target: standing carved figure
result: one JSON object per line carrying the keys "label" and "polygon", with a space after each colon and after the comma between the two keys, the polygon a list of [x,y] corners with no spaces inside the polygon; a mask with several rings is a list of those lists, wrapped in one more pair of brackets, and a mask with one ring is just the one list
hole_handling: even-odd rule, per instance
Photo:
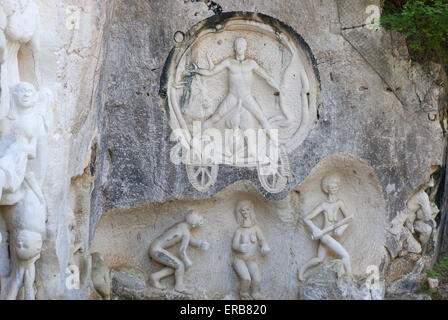
{"label": "standing carved figure", "polygon": [[21,81],[19,73],[19,66],[18,55],[23,46],[30,45],[34,57],[39,47],[39,28],[40,22],[39,9],[33,0],[0,0],[0,51],[1,73],[1,89],[0,119],[7,115],[9,110],[10,96],[9,87],[14,85]]}
{"label": "standing carved figure", "polygon": [[[207,250],[209,246],[208,242],[204,240],[198,240],[192,237],[191,232],[192,229],[202,226],[203,222],[203,217],[193,211],[189,211],[186,216],[185,221],[180,222],[171,227],[153,241],[149,249],[149,254],[151,258],[165,266],[164,268],[150,275],[150,282],[153,287],[160,289],[166,289],[160,282],[161,279],[174,274],[175,280],[175,290],[180,293],[191,294],[186,288],[184,284],[184,274],[186,270],[192,266],[192,262],[187,255],[187,249],[190,244],[203,250]],[[172,254],[167,249],[178,243],[180,243],[179,258]]]}
{"label": "standing carved figure", "polygon": [[43,241],[46,235],[46,204],[42,190],[42,183],[45,177],[47,164],[47,132],[48,128],[43,113],[49,102],[50,96],[36,91],[32,84],[21,82],[11,88],[12,98],[11,108],[9,116],[1,121],[0,125],[2,142],[8,141],[8,146],[4,154],[0,154],[0,220],[1,232],[4,237],[9,235],[9,247],[7,241],[3,241],[0,245],[0,257],[1,293],[2,299],[16,299],[22,286],[23,298],[32,301],[35,297],[34,281],[35,277],[35,262],[39,259]]}
{"label": "standing carved figure", "polygon": [[207,57],[210,65],[210,69],[200,69],[195,64],[191,72],[199,74],[203,76],[211,76],[219,73],[227,69],[229,72],[229,88],[228,95],[218,107],[217,112],[211,117],[203,123],[202,130],[204,131],[209,128],[214,126],[218,121],[224,119],[227,127],[233,129],[241,128],[246,129],[253,128],[250,125],[252,119],[256,119],[265,130],[269,130],[271,126],[261,107],[251,93],[252,81],[254,72],[262,78],[279,93],[280,88],[273,78],[269,76],[263,68],[259,66],[255,60],[251,59],[246,59],[245,54],[247,43],[244,38],[236,38],[234,44],[235,54],[235,58],[228,58],[215,66],[208,55]]}
{"label": "standing carved figure", "polygon": [[[300,268],[299,267],[298,276],[299,280],[303,281],[305,272],[310,268],[323,262],[327,254],[327,249],[341,257],[342,261],[344,265],[346,274],[351,275],[351,270],[350,257],[347,251],[335,238],[342,236],[352,219],[352,216],[348,216],[346,207],[343,201],[336,196],[341,183],[340,178],[336,175],[330,175],[323,178],[322,183],[322,189],[328,196],[327,200],[321,203],[305,216],[304,221],[310,230],[312,239],[319,241],[317,256],[313,258]],[[311,220],[323,213],[324,215],[323,229],[318,228]],[[338,213],[341,212],[343,217],[341,220]]]}
{"label": "standing carved figure", "polygon": [[258,248],[261,247],[261,254],[265,255],[269,253],[270,249],[261,230],[256,223],[253,203],[247,200],[237,202],[236,211],[236,215],[239,226],[234,234],[232,246],[235,253],[233,265],[235,271],[240,279],[240,298],[244,300],[248,300],[252,298],[257,299],[262,299],[260,292],[261,275],[256,261]]}

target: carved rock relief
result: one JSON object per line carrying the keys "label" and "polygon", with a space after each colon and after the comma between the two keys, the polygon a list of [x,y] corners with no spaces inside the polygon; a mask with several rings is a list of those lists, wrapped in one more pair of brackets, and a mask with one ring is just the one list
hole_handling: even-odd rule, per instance
{"label": "carved rock relief", "polygon": [[[369,266],[374,265],[380,269],[384,262],[386,222],[385,217],[385,202],[374,171],[364,162],[349,154],[336,154],[324,159],[314,168],[309,177],[284,200],[278,202],[266,200],[247,182],[239,182],[222,191],[212,198],[205,200],[190,201],[184,200],[161,204],[147,205],[128,210],[112,210],[104,215],[99,222],[91,250],[102,252],[106,264],[111,268],[138,268],[145,273],[148,286],[147,297],[162,299],[194,298],[225,299],[251,298],[296,299],[300,283],[297,277],[298,269],[317,255],[319,241],[311,239],[309,230],[303,222],[303,218],[317,206],[328,199],[328,194],[322,190],[322,178],[336,173],[340,180],[337,196],[342,200],[352,220],[338,241],[349,254],[352,275],[357,278],[366,276]],[[206,239],[209,245],[208,251],[187,249],[188,258],[193,264],[184,274],[184,284],[192,291],[189,296],[175,291],[176,283],[172,275],[158,281],[168,289],[155,288],[150,276],[166,267],[148,254],[151,244],[167,230],[185,219],[185,213],[192,209],[204,218],[204,224],[190,234],[196,239]],[[251,253],[258,270],[247,275],[240,270],[235,270],[235,261],[242,252],[233,243],[235,239],[241,240],[244,221],[236,217],[241,204],[253,204],[253,211],[247,206],[256,218],[256,224],[250,224],[255,231],[247,234],[249,242],[253,240]],[[180,244],[175,244],[167,250],[179,259]],[[326,260],[341,259],[339,255],[328,252]],[[317,227],[322,228],[322,221],[317,217],[313,221]]]}
{"label": "carved rock relief", "polygon": [[[290,175],[289,153],[299,146],[305,139],[316,116],[318,84],[313,62],[293,31],[246,18],[235,17],[221,22],[197,26],[198,32],[182,40],[174,50],[168,61],[167,83],[160,88],[167,96],[169,123],[174,131],[172,139],[179,141],[179,148],[175,149],[172,155],[178,157],[182,145],[182,155],[190,182],[199,191],[205,192],[216,182],[219,164],[257,169],[261,184],[268,192],[277,193],[284,189]],[[275,145],[278,150],[278,157],[260,147],[260,141],[248,138],[250,130],[256,138],[259,129],[263,131],[268,142]],[[200,149],[213,151],[193,152]]]}

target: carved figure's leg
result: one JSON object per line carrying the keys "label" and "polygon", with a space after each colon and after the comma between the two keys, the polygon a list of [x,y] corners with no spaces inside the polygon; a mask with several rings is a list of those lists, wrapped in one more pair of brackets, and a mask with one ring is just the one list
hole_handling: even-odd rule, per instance
{"label": "carved figure's leg", "polygon": [[342,236],[342,235],[345,231],[349,225],[348,224],[344,224],[346,225],[343,225],[335,229],[334,232],[338,237]]}
{"label": "carved figure's leg", "polygon": [[[243,100],[243,107],[251,113],[260,123],[262,127],[266,130],[272,129],[271,128],[271,127],[268,120],[265,116],[261,108],[253,97],[249,95]],[[269,135],[268,131],[267,134]]]}
{"label": "carved figure's leg", "polygon": [[34,288],[35,274],[35,264],[31,262],[26,268],[24,275],[24,299],[27,300],[35,300],[35,292]]}
{"label": "carved figure's leg", "polygon": [[259,300],[263,299],[263,298],[260,293],[260,287],[261,277],[257,263],[254,261],[249,261],[247,264],[248,270],[250,274],[251,280],[252,278],[251,285],[251,290],[252,296],[254,299]]}
{"label": "carved figure's leg", "polygon": [[245,261],[235,258],[234,261],[233,266],[235,270],[241,281],[240,282],[240,297],[242,300],[246,300],[250,299],[249,291],[251,284],[251,277]]}
{"label": "carved figure's leg", "polygon": [[168,267],[166,267],[150,275],[149,279],[152,286],[159,289],[166,289],[166,286],[161,284],[160,281],[161,279],[171,275],[174,274],[175,269]]}
{"label": "carved figure's leg", "polygon": [[212,127],[219,121],[229,114],[232,110],[238,107],[238,102],[236,98],[231,94],[229,94],[221,103],[218,107],[214,114],[202,124],[202,130],[203,132],[207,129]]}
{"label": "carved figure's leg", "polygon": [[157,249],[150,250],[150,254],[153,259],[162,264],[169,266],[169,268],[165,268],[155,273],[150,276],[150,280],[153,286],[160,289],[165,288],[160,284],[159,280],[170,275],[174,273],[175,277],[175,290],[181,292],[185,292],[186,290],[183,283],[183,278],[185,270],[185,267],[182,261],[164,249],[159,248]]}
{"label": "carved figure's leg", "polygon": [[326,253],[326,248],[321,244],[319,244],[317,256],[316,257],[309,260],[306,264],[299,268],[298,273],[298,278],[300,281],[304,281],[304,275],[307,270],[321,263],[325,259]]}
{"label": "carved figure's leg", "polygon": [[2,299],[7,300],[15,300],[17,297],[20,288],[22,287],[25,269],[22,266],[16,265],[14,267],[13,265],[13,270],[11,276],[12,277],[8,279],[7,284],[5,295]]}
{"label": "carved figure's leg", "polygon": [[350,275],[351,273],[351,269],[350,258],[349,254],[342,245],[330,236],[326,235],[321,239],[321,240],[323,244],[325,244],[328,248],[341,257],[343,263],[345,268],[346,274]]}

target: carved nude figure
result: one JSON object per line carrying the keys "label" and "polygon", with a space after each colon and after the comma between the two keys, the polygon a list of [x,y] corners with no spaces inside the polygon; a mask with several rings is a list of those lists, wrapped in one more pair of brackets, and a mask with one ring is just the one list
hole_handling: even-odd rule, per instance
{"label": "carved nude figure", "polygon": [[256,223],[253,203],[247,200],[237,202],[236,211],[236,215],[239,226],[234,235],[232,245],[235,255],[233,265],[235,271],[240,279],[240,299],[247,300],[252,298],[257,299],[262,299],[260,292],[260,284],[261,278],[259,269],[256,260],[259,246],[261,249],[261,254],[265,255],[269,253],[270,249],[265,239],[261,230]]}
{"label": "carved nude figure", "polygon": [[[175,290],[180,293],[191,294],[184,285],[184,274],[187,269],[191,267],[192,262],[187,255],[187,249],[190,244],[203,250],[207,250],[209,245],[207,241],[203,240],[197,240],[191,236],[191,229],[199,227],[203,224],[203,218],[193,210],[187,213],[185,220],[174,225],[153,241],[149,249],[149,254],[151,258],[160,263],[166,267],[150,275],[150,282],[155,288],[162,289],[166,289],[160,282],[161,279],[174,274],[175,280]],[[178,243],[180,243],[179,258],[173,254],[166,250]]]}
{"label": "carved nude figure", "polygon": [[254,98],[251,93],[252,79],[254,72],[262,78],[279,93],[280,91],[279,85],[277,85],[273,78],[269,76],[265,70],[257,64],[257,62],[251,59],[246,59],[245,54],[247,43],[244,38],[237,38],[234,44],[236,57],[223,60],[222,62],[215,66],[208,55],[207,57],[210,67],[208,70],[199,68],[194,64],[191,72],[197,73],[203,76],[211,76],[219,73],[225,70],[229,70],[229,89],[227,97],[221,103],[214,115],[204,122],[202,128],[203,131],[213,126],[222,119],[224,119],[228,128],[235,129],[239,128],[246,129],[251,128],[250,123],[250,118],[254,118],[261,124],[262,128],[269,130],[271,126],[262,109]]}
{"label": "carved nude figure", "polygon": [[45,222],[46,218],[46,203],[41,189],[46,170],[47,126],[41,109],[47,108],[47,98],[36,91],[31,84],[21,82],[11,88],[12,102],[9,116],[2,120],[0,127],[2,132],[2,142],[9,141],[8,146],[4,154],[0,156],[0,178],[3,178],[0,187],[1,191],[0,206],[0,218],[5,220],[6,230],[1,230],[5,234],[9,233],[9,249],[6,241],[0,244],[0,254],[1,296],[6,299],[15,299],[21,287],[23,286],[25,299],[34,299],[35,292],[34,287],[35,268],[34,263],[39,259],[42,242],[45,238],[46,232]]}
{"label": "carved nude figure", "polygon": [[0,119],[8,114],[10,97],[8,87],[14,85],[20,81],[18,55],[21,47],[30,44],[33,53],[36,54],[39,46],[39,23],[40,25],[39,9],[33,0],[2,0],[0,4],[0,53],[2,58],[1,79],[1,87],[2,89],[1,98]]}
{"label": "carved nude figure", "polygon": [[[346,274],[351,274],[351,267],[349,254],[346,250],[335,238],[340,237],[345,231],[352,219],[352,216],[348,216],[346,207],[342,200],[337,198],[337,194],[340,184],[340,178],[336,175],[330,175],[323,178],[322,183],[322,189],[328,196],[327,200],[323,202],[313,209],[310,213],[305,216],[304,221],[311,231],[311,236],[313,240],[320,240],[318,248],[317,257],[313,258],[300,268],[299,267],[298,276],[299,280],[303,281],[305,272],[310,268],[322,262],[327,255],[327,250],[330,250],[341,258],[345,268]],[[323,213],[324,219],[323,228],[319,229],[311,220]],[[344,219],[338,217],[340,211]]]}

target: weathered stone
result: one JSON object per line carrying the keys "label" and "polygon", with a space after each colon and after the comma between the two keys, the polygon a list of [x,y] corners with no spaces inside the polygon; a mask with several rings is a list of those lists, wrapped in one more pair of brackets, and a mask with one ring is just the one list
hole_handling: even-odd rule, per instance
{"label": "weathered stone", "polygon": [[305,281],[303,284],[299,284],[299,298],[303,300],[381,300],[384,296],[384,281],[379,281],[377,288],[371,289],[366,285],[366,281],[355,281],[352,277],[345,275],[344,267],[340,260],[334,260],[330,262],[322,264],[315,269]]}
{"label": "weathered stone", "polygon": [[146,290],[145,276],[144,273],[136,269],[130,268],[123,268],[118,270],[111,270],[112,292],[120,299],[142,300],[145,296]]}
{"label": "weathered stone", "polygon": [[400,279],[391,284],[387,289],[387,294],[392,294],[399,295],[404,294],[413,293],[421,288],[422,284],[426,281],[426,275],[422,274],[417,274],[411,273],[406,275],[405,275]]}
{"label": "weathered stone", "polygon": [[432,300],[430,295],[426,294],[420,294],[408,293],[404,293],[402,294],[386,294],[385,298],[388,300]]}
{"label": "weathered stone", "polygon": [[[303,299],[383,299],[384,281],[370,290],[371,271],[389,284],[388,298],[425,299],[425,295],[416,294],[425,277],[420,274],[435,261],[439,248],[439,232],[446,226],[446,204],[439,206],[448,188],[443,185],[446,148],[444,111],[447,94],[447,78],[441,65],[410,63],[404,35],[373,27],[368,21],[380,11],[380,0],[259,0],[193,1],[171,0],[134,1],[8,0],[0,5],[0,51],[1,73],[0,129],[0,243],[1,296],[10,299],[86,299],[90,281],[100,298],[110,299],[111,284],[115,299],[220,299],[243,298],[297,299],[297,287]],[[206,123],[217,114],[223,129],[277,129],[281,135],[280,170],[264,172],[262,163],[221,163],[209,166],[212,183],[203,180],[204,168],[175,163],[171,156],[176,152],[173,131],[196,120]],[[190,250],[194,263],[185,275],[186,285],[191,284],[192,295],[145,287],[151,274],[161,271],[168,279],[179,266],[188,269],[187,244],[208,247],[183,229],[160,246],[182,245],[175,260],[157,260],[163,249],[149,247],[163,230],[179,221],[190,208],[199,211],[208,223],[196,235],[210,243],[211,251]],[[235,204],[242,199],[254,203],[253,219],[240,219]],[[305,266],[310,278],[298,284],[296,270]],[[97,250],[105,257],[91,262],[90,253]],[[313,266],[332,257],[343,260],[344,267],[336,260]],[[327,176],[339,176],[330,183],[325,183]],[[217,111],[220,106],[230,109],[229,113]]]}
{"label": "weathered stone", "polygon": [[428,277],[427,281],[428,283],[429,288],[431,289],[438,288],[439,284],[439,280],[438,278],[434,278]]}

